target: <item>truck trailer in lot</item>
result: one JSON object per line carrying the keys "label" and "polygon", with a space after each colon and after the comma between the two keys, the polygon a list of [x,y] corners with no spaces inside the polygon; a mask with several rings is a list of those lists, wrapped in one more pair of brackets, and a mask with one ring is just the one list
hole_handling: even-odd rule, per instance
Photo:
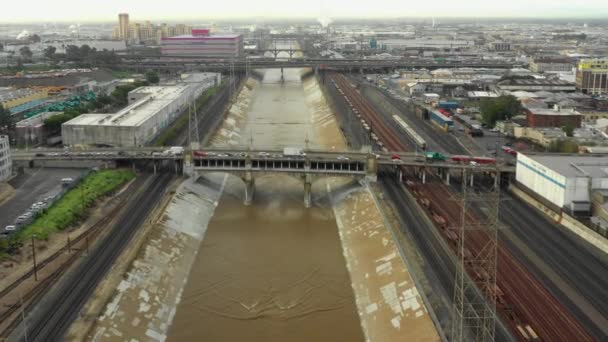
{"label": "truck trailer in lot", "polygon": [[434,124],[438,126],[442,129],[447,132],[452,130],[454,124],[452,119],[449,118],[437,111],[433,110],[429,112],[429,118]]}

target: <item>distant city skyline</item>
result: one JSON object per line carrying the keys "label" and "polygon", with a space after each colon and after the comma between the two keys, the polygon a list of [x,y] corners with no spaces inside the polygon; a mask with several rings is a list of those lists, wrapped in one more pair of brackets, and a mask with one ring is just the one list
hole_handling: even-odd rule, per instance
{"label": "distant city skyline", "polygon": [[466,0],[462,1],[438,0],[427,2],[409,0],[390,0],[360,1],[338,0],[319,2],[300,2],[284,0],[237,0],[206,2],[185,0],[177,3],[158,2],[138,0],[107,0],[84,6],[80,0],[55,0],[51,2],[38,0],[26,2],[13,2],[0,13],[0,21],[12,23],[27,22],[58,22],[62,21],[85,22],[107,22],[117,20],[118,13],[129,13],[133,21],[154,20],[178,20],[260,18],[284,19],[293,18],[316,18],[321,17],[342,18],[451,17],[474,17],[571,18],[608,18],[608,0],[582,0],[557,3],[553,0],[514,0],[498,2],[491,2],[484,0]]}

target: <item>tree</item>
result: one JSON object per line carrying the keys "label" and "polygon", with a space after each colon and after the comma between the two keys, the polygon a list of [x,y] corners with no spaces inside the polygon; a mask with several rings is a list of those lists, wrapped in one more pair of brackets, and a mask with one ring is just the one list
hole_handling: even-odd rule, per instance
{"label": "tree", "polygon": [[11,116],[10,110],[6,109],[0,104],[0,132],[7,133],[13,130],[15,126],[15,124]]}
{"label": "tree", "polygon": [[49,59],[53,59],[55,56],[56,51],[56,47],[52,46],[47,46],[44,50],[44,56]]}
{"label": "tree", "polygon": [[563,153],[578,153],[579,151],[579,147],[577,143],[572,139],[560,139],[552,141],[549,145],[548,148],[549,153],[550,152]]}
{"label": "tree", "polygon": [[514,116],[519,115],[523,109],[519,100],[511,95],[505,95],[495,98],[483,99],[480,104],[480,109],[482,113],[482,119],[487,125],[492,127],[495,125],[496,121],[509,119]]}
{"label": "tree", "polygon": [[19,52],[22,58],[26,61],[30,61],[33,55],[32,51],[30,49],[28,46],[24,46],[19,49]]}
{"label": "tree", "polygon": [[79,61],[81,60],[80,49],[75,45],[68,45],[65,49],[66,60],[69,61]]}
{"label": "tree", "polygon": [[64,114],[60,114],[52,116],[44,120],[44,125],[47,130],[50,134],[56,134],[60,132],[61,130],[61,125],[65,122],[70,121],[73,117],[73,116],[67,113],[62,113]]}
{"label": "tree", "polygon": [[29,41],[32,43],[37,43],[41,41],[41,39],[39,35],[35,34],[34,33],[31,37],[30,35]]}
{"label": "tree", "polygon": [[567,123],[566,125],[562,127],[562,130],[566,133],[567,137],[573,137],[574,127],[571,123]]}
{"label": "tree", "polygon": [[151,84],[155,84],[159,83],[160,80],[158,75],[156,72],[152,71],[149,71],[145,73],[145,77],[148,83],[149,82]]}

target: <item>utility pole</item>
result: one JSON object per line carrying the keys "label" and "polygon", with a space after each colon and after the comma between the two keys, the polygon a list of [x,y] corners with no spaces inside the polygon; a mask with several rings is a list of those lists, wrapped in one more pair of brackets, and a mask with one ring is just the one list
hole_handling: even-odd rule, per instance
{"label": "utility pole", "polygon": [[36,254],[35,247],[35,235],[34,233],[31,237],[32,252],[33,258],[33,269],[34,273],[35,281],[38,281],[37,270]]}

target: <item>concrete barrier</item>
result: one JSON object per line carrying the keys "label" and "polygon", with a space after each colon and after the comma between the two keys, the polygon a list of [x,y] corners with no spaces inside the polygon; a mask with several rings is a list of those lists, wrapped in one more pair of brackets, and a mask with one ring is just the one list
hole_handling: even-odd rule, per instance
{"label": "concrete barrier", "polygon": [[566,213],[562,212],[558,213],[549,208],[515,186],[511,186],[509,189],[515,196],[529,204],[533,207],[541,212],[558,224],[560,224],[578,236],[594,246],[603,252],[608,254],[608,240],[590,228]]}
{"label": "concrete barrier", "polygon": [[103,169],[112,169],[117,167],[116,162],[114,161],[93,160],[75,159],[66,159],[64,160],[15,160],[13,163],[15,167],[32,168],[37,168],[41,167],[48,168],[90,168],[97,167]]}

